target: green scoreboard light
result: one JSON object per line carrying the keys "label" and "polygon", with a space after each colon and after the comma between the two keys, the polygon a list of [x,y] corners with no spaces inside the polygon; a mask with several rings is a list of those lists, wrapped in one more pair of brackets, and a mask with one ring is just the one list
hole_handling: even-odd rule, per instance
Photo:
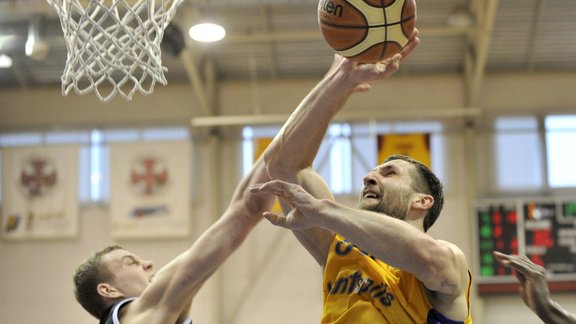
{"label": "green scoreboard light", "polygon": [[576,291],[576,203],[573,199],[536,198],[532,199],[487,199],[476,202],[475,212],[477,219],[477,260],[475,274],[480,294],[507,293],[517,292],[518,286],[511,269],[501,266],[494,258],[492,252],[497,251],[507,254],[518,254],[528,256],[533,262],[542,266],[550,273],[549,287],[551,291]]}
{"label": "green scoreboard light", "polygon": [[517,217],[516,206],[513,204],[495,204],[477,208],[478,216],[478,225],[480,261],[480,274],[484,277],[500,276],[511,275],[510,269],[503,267],[496,263],[493,257],[492,252],[496,250],[505,253],[510,253],[517,254],[518,250],[517,225]]}

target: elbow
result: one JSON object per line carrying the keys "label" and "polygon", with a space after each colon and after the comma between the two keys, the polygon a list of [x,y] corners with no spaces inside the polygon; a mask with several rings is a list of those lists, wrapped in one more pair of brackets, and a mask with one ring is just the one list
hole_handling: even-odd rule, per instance
{"label": "elbow", "polygon": [[286,180],[293,179],[300,171],[311,167],[313,156],[303,151],[299,150],[284,148],[284,141],[287,139],[281,135],[271,143],[263,154],[263,158],[266,170],[271,180]]}
{"label": "elbow", "polygon": [[463,288],[463,281],[461,275],[460,257],[457,252],[447,246],[439,245],[429,248],[423,250],[427,252],[421,254],[422,261],[426,266],[422,267],[423,271],[418,276],[421,280],[430,290],[442,292],[451,295],[459,295]]}
{"label": "elbow", "polygon": [[274,143],[270,144],[270,148],[265,151],[263,155],[264,165],[269,177],[271,180],[280,179],[284,179],[291,169],[289,164],[287,164],[288,160],[286,157],[282,157],[279,151]]}

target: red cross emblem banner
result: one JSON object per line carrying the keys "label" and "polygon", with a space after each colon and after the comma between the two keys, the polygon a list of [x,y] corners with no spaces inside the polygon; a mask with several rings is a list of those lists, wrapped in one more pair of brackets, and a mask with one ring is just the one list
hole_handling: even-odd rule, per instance
{"label": "red cross emblem banner", "polygon": [[78,211],[77,192],[78,162],[79,150],[77,146],[44,146],[38,147],[7,148],[2,150],[2,184],[3,200],[1,217],[2,221],[1,228],[2,237],[9,240],[28,239],[72,238],[77,236],[78,230]]}
{"label": "red cross emblem banner", "polygon": [[190,223],[190,211],[191,143],[187,141],[168,141],[170,142],[116,143],[110,145],[110,189],[110,207],[112,222],[112,237],[120,239],[140,238],[183,237],[188,236]]}

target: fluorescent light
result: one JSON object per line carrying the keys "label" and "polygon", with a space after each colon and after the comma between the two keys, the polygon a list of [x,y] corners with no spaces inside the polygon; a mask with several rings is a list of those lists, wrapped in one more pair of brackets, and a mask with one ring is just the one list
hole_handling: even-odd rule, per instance
{"label": "fluorescent light", "polygon": [[1,54],[0,57],[0,68],[10,68],[12,65],[12,61],[11,57],[8,56],[4,54]]}
{"label": "fluorescent light", "polygon": [[41,60],[45,59],[49,51],[49,44],[44,40],[40,39],[40,31],[42,19],[41,17],[36,17],[32,19],[29,25],[28,36],[27,40],[25,44],[25,54],[32,59],[37,60]]}
{"label": "fluorescent light", "polygon": [[225,34],[225,29],[221,26],[216,24],[210,23],[203,23],[192,26],[189,31],[189,36],[193,39],[200,42],[213,42],[218,41],[224,38]]}
{"label": "fluorescent light", "polygon": [[33,54],[34,47],[36,42],[35,40],[35,36],[34,35],[30,35],[27,40],[25,44],[25,54],[28,56],[32,56]]}

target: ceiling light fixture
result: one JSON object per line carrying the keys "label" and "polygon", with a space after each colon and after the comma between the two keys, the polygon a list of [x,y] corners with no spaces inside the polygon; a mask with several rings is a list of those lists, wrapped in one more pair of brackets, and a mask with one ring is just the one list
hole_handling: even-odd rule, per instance
{"label": "ceiling light fixture", "polygon": [[42,22],[42,17],[35,17],[30,21],[28,33],[28,37],[25,46],[25,54],[29,57],[35,60],[41,60],[45,59],[49,51],[49,44],[45,40],[41,39],[40,34],[40,25]]}
{"label": "ceiling light fixture", "polygon": [[12,58],[7,55],[3,54],[0,54],[0,68],[10,68],[12,65]]}
{"label": "ceiling light fixture", "polygon": [[189,36],[193,39],[200,42],[215,42],[220,40],[224,38],[226,33],[224,28],[219,25],[211,23],[201,23],[191,27],[189,31]]}

